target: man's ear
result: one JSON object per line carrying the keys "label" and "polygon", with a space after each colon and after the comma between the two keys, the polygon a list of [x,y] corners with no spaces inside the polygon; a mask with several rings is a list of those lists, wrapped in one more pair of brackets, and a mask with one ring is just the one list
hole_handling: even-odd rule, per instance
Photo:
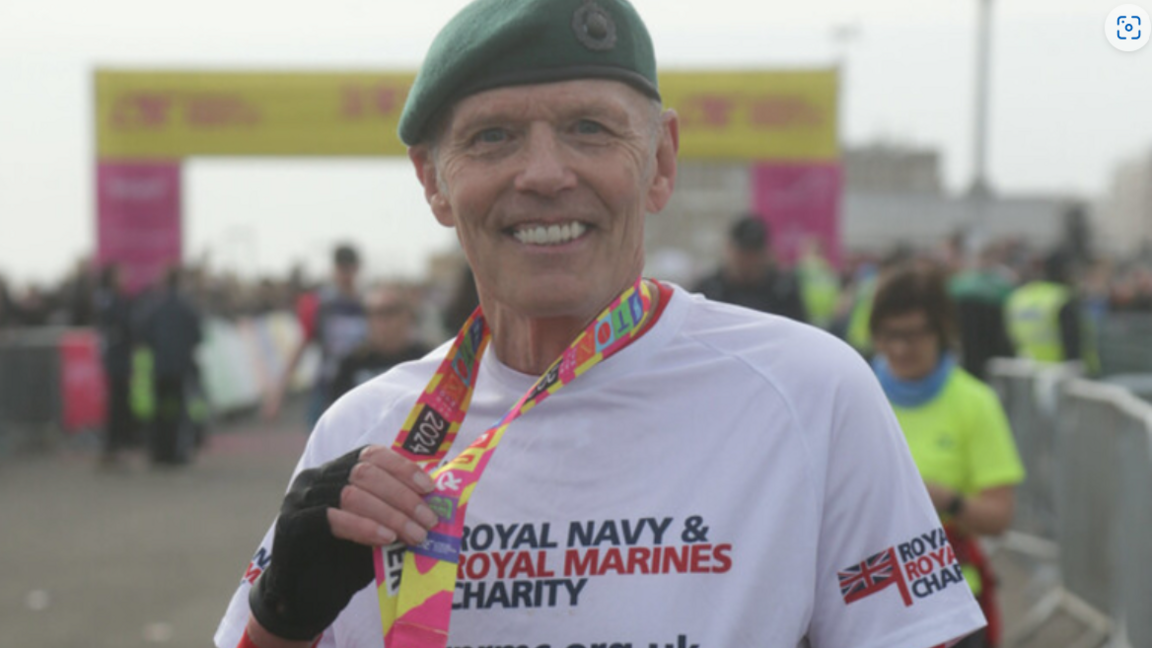
{"label": "man's ear", "polygon": [[446,227],[455,227],[455,220],[448,199],[441,191],[438,179],[438,173],[429,146],[422,144],[409,148],[408,155],[413,164],[418,179],[423,187],[426,200],[430,206],[435,217],[440,224]]}
{"label": "man's ear", "polygon": [[661,130],[660,139],[656,152],[655,169],[649,187],[646,202],[646,212],[653,214],[662,210],[670,199],[674,189],[677,172],[677,157],[679,146],[678,116],[674,110],[667,110],[661,116]]}

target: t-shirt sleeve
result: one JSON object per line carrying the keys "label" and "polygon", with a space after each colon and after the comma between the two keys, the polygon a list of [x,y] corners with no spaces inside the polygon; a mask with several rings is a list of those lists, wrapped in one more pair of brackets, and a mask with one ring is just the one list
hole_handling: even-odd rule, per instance
{"label": "t-shirt sleeve", "polygon": [[230,601],[224,616],[219,624],[214,637],[216,648],[237,648],[248,621],[250,611],[248,603],[248,595],[252,586],[271,560],[273,526],[269,528],[245,570],[239,584]]}
{"label": "t-shirt sleeve", "polygon": [[[219,648],[234,648],[238,645],[247,624],[250,613],[248,598],[250,589],[262,572],[271,563],[275,522],[273,521],[257,548],[246,568],[214,636],[215,645]],[[325,429],[330,417],[322,417],[311,437],[306,448],[293,472],[289,484],[302,471],[330,460],[348,451],[351,447],[341,450],[342,446],[331,441]],[[332,631],[327,631],[317,647],[321,648],[336,645],[332,641]],[[279,501],[269,502],[269,512],[279,509]]]}
{"label": "t-shirt sleeve", "polygon": [[995,394],[984,385],[980,385],[980,398],[973,403],[971,434],[966,448],[969,455],[968,465],[972,467],[972,484],[976,491],[1001,486],[1017,484],[1023,481],[1025,473],[1015,445],[1007,418]]}
{"label": "t-shirt sleeve", "polygon": [[930,648],[969,634],[986,623],[964,580],[890,406],[867,366],[857,359],[844,358],[839,375],[826,385],[832,391],[828,435],[815,460],[822,462],[823,508],[819,534],[813,610],[809,631],[811,648]]}

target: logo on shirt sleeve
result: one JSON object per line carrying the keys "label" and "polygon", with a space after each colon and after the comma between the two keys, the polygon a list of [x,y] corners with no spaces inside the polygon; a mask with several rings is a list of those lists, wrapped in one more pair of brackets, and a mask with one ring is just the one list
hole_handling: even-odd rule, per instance
{"label": "logo on shirt sleeve", "polygon": [[254,585],[255,582],[271,562],[272,555],[270,550],[264,547],[260,547],[246,569],[242,582],[246,582],[250,585]]}
{"label": "logo on shirt sleeve", "polygon": [[847,605],[895,586],[906,607],[913,606],[914,600],[928,598],[955,583],[964,583],[961,567],[942,527],[913,538],[907,542],[892,546],[838,572],[838,578],[841,594]]}

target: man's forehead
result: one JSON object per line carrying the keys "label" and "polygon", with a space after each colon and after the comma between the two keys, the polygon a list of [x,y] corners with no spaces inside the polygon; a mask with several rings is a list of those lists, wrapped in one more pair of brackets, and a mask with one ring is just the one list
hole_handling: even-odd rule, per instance
{"label": "man's forehead", "polygon": [[626,84],[617,81],[597,79],[583,79],[570,81],[503,87],[485,91],[466,97],[454,103],[449,110],[447,124],[452,128],[476,121],[492,118],[509,118],[537,112],[564,116],[576,114],[603,115],[626,119],[650,100]]}

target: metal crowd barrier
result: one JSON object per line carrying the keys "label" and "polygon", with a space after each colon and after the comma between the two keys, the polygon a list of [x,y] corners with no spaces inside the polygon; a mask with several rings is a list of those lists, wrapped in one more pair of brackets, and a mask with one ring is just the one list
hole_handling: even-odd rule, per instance
{"label": "metal crowd barrier", "polygon": [[7,446],[42,442],[52,427],[59,428],[61,411],[60,374],[58,341],[65,329],[55,328],[6,330],[0,338],[0,446]]}
{"label": "metal crowd barrier", "polygon": [[1058,576],[1032,609],[1006,632],[1005,646],[1022,644],[1061,611],[1084,623],[1086,631],[1075,645],[1090,648],[1106,643],[1113,648],[1152,648],[1152,406],[1122,387],[1080,379],[1064,368],[1040,366],[1027,361],[998,359],[990,365],[990,381],[1004,402],[1028,476],[1017,490],[1017,519],[1005,545],[1034,559],[1039,567],[1032,576],[1043,582],[1042,568],[1054,570]]}
{"label": "metal crowd barrier", "polygon": [[[0,456],[10,449],[26,446],[46,446],[63,432],[103,427],[103,379],[96,334],[93,330],[61,327],[39,327],[0,331]],[[235,322],[211,318],[203,322],[205,338],[197,353],[202,385],[209,409],[215,413],[240,411],[258,406],[263,393],[275,384],[302,333],[296,318],[288,313],[272,313]],[[295,374],[291,389],[300,390],[312,385],[319,367],[319,354],[315,348],[309,348]],[[65,353],[78,336],[87,336],[91,353],[83,369],[101,374],[93,380],[78,381],[79,374],[73,357]]]}
{"label": "metal crowd barrier", "polygon": [[1055,433],[1057,388],[1071,375],[1062,368],[1043,368],[1025,361],[994,359],[990,366],[989,380],[1004,405],[1026,473],[1025,481],[1016,489],[1016,511],[1014,529],[1040,539],[1054,542],[1056,537],[1055,468]]}
{"label": "metal crowd barrier", "polygon": [[1110,313],[1099,322],[1096,334],[1096,342],[1104,374],[1110,374],[1152,373],[1152,346],[1149,342],[1152,338],[1152,313]]}

